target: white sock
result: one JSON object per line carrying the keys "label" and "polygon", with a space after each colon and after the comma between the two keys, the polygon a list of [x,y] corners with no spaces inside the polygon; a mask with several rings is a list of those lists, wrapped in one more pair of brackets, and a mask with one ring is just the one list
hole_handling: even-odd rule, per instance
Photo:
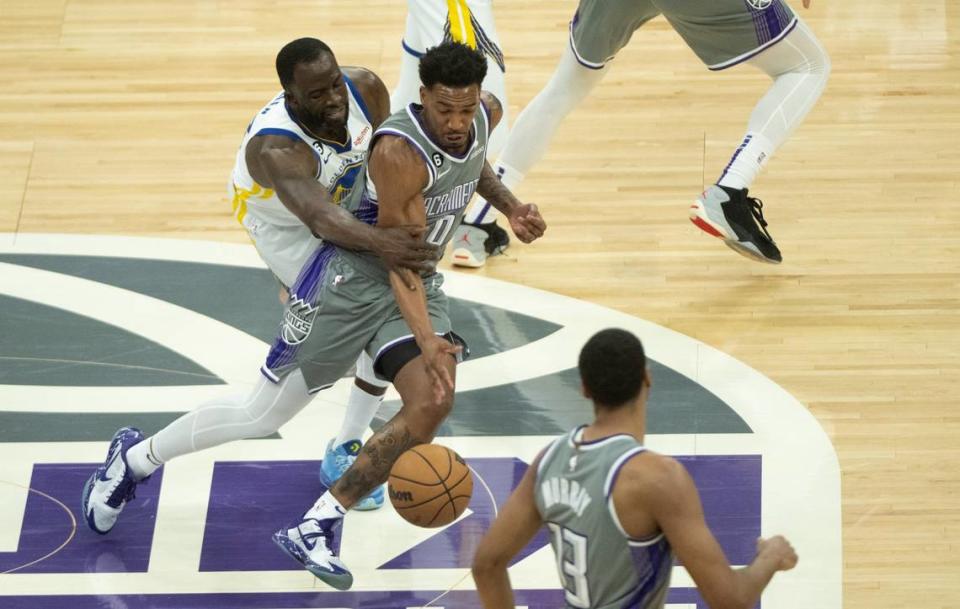
{"label": "white sock", "polygon": [[335,518],[341,518],[345,515],[346,511],[340,503],[332,494],[328,489],[304,515],[305,518],[313,518],[320,520]]}
{"label": "white sock", "polygon": [[775,146],[765,135],[755,132],[748,132],[741,143],[732,156],[717,183],[720,185],[739,190],[750,186],[775,150]]}
{"label": "white sock", "polygon": [[376,396],[364,391],[355,384],[351,387],[344,420],[332,446],[337,447],[348,441],[361,439],[375,416],[383,400],[383,396]]}
{"label": "white sock", "polygon": [[152,474],[156,470],[163,465],[163,461],[152,451],[153,443],[153,436],[135,445],[128,450],[126,454],[127,463],[131,470],[137,480],[141,480]]}
{"label": "white sock", "polygon": [[825,50],[805,23],[800,19],[795,29],[778,43],[751,59],[748,63],[767,74],[773,79],[770,88],[756,104],[748,122],[746,135],[718,181],[721,186],[738,189],[749,188],[763,167],[774,153],[801,123],[824,91],[830,72],[830,60]]}

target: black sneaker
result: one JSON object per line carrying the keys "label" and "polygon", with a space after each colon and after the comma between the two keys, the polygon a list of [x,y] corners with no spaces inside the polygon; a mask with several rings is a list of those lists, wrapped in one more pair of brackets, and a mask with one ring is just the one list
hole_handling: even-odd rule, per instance
{"label": "black sneaker", "polygon": [[763,204],[761,200],[747,196],[747,189],[737,190],[713,184],[692,205],[690,211],[690,219],[699,228],[710,235],[723,239],[727,246],[748,258],[777,265],[782,262],[782,256],[774,241],[766,229],[767,225],[762,212]]}

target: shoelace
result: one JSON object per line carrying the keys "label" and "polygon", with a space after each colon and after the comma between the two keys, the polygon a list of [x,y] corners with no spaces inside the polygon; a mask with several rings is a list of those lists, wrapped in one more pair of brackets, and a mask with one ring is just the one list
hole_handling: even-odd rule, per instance
{"label": "shoelace", "polygon": [[135,498],[136,483],[133,478],[125,474],[112,490],[109,497],[106,502],[109,507],[116,508],[120,507],[123,503],[131,500]]}
{"label": "shoelace", "polygon": [[767,239],[773,242],[772,238],[766,229],[767,225],[762,213],[763,203],[759,198],[747,197],[746,201],[750,208],[751,213],[753,217],[757,222]]}
{"label": "shoelace", "polygon": [[333,537],[333,532],[332,527],[329,529],[324,528],[317,519],[311,519],[319,531],[305,533],[302,529],[303,523],[297,526],[298,531],[302,542],[307,549],[311,551],[316,547],[316,540],[322,537],[325,542],[325,546],[328,550],[332,547]]}

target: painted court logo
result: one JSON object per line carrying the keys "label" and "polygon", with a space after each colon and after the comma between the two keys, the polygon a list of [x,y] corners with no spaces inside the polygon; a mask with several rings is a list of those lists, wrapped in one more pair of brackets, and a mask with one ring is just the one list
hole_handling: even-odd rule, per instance
{"label": "painted court logo", "polygon": [[[653,379],[645,446],[680,460],[698,486],[707,520],[734,566],[752,561],[757,536],[782,533],[792,541],[802,558],[796,570],[778,575],[761,600],[764,609],[841,609],[840,473],[832,445],[807,409],[771,380],[720,351],[656,324],[593,304],[469,274],[446,273],[444,285],[456,329],[476,355],[458,366],[456,406],[436,439],[461,455],[474,473],[474,493],[464,516],[446,527],[427,531],[407,524],[387,504],[380,510],[347,515],[339,545],[357,583],[355,591],[337,592],[322,586],[274,546],[270,535],[303,512],[323,491],[317,477],[324,444],[340,423],[352,380],[343,378],[269,438],[231,443],[169,462],[141,487],[108,537],[87,531],[77,507],[84,481],[105,455],[110,434],[126,424],[160,428],[197,405],[253,387],[279,325],[284,342],[298,345],[309,335],[318,310],[301,299],[285,317],[276,300],[275,282],[250,246],[185,241],[87,236],[0,234],[0,320],[31,319],[31,324],[4,324],[0,356],[0,471],[0,608],[135,606],[146,609],[290,607],[392,609],[423,608],[480,609],[468,569],[478,541],[534,458],[552,439],[587,419],[590,410],[578,395],[577,356],[585,341],[600,328],[623,327],[643,338]],[[564,601],[546,531],[539,533],[510,567],[518,608],[555,609]],[[684,567],[674,565],[666,607],[706,609]],[[548,486],[550,500],[589,508],[579,489]],[[401,406],[391,388],[378,416],[388,420]]]}

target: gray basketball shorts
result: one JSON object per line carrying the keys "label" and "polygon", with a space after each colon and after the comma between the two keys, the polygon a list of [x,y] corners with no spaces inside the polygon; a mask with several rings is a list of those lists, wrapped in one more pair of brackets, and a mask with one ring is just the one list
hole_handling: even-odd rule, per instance
{"label": "gray basketball shorts", "polygon": [[654,17],[661,13],[710,70],[721,70],[746,60],[782,39],[796,26],[797,20],[791,8],[782,0],[581,0],[576,13],[570,24],[570,44],[579,62],[587,68],[600,69],[628,43],[635,30]]}
{"label": "gray basketball shorts", "polygon": [[[279,332],[272,345],[261,371],[268,379],[277,382],[293,370],[300,369],[311,393],[330,387],[347,373],[364,349],[374,361],[374,369],[379,370],[378,359],[393,348],[413,340],[412,333],[402,316],[389,283],[361,271],[329,244],[323,244],[309,259],[291,290]],[[447,296],[442,292],[443,275],[436,274],[424,280],[428,311],[433,328],[438,335],[451,333]]]}

